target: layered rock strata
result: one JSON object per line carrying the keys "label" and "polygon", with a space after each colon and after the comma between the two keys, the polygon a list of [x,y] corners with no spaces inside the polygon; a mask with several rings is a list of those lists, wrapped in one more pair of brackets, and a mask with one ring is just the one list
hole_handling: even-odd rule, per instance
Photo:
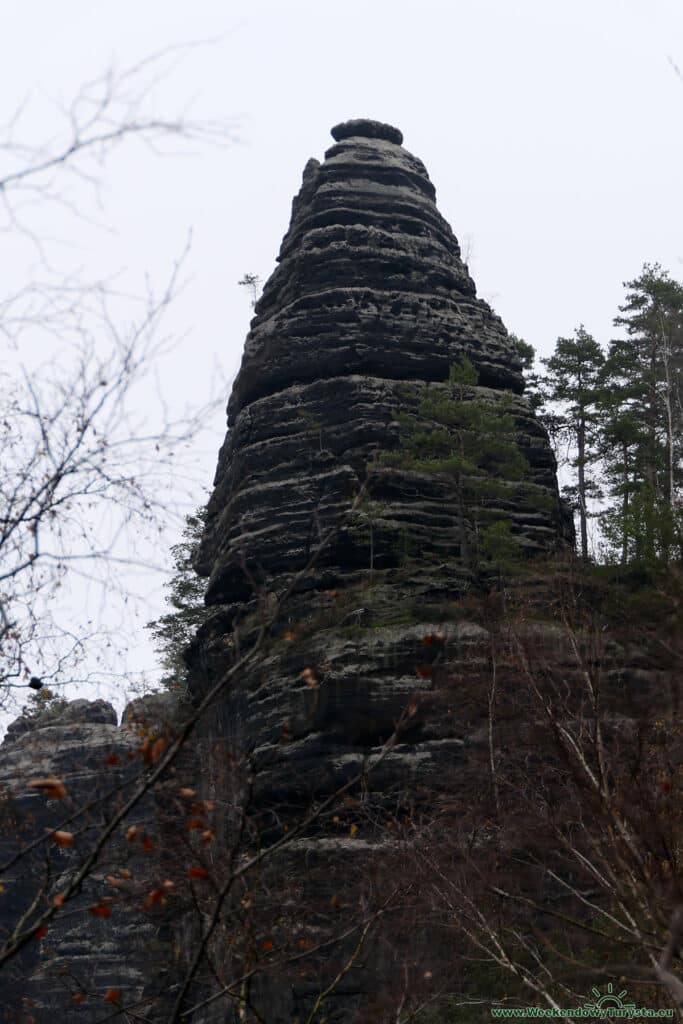
{"label": "layered rock strata", "polygon": [[[132,702],[126,709],[120,726],[113,706],[102,700],[59,703],[34,716],[23,715],[10,725],[0,749],[0,948],[52,906],[96,843],[103,828],[133,791],[146,769],[140,753],[144,735],[153,727],[161,737],[176,717],[175,703],[166,694]],[[162,1001],[173,966],[171,935],[166,922],[171,907],[145,904],[165,872],[173,879],[183,872],[180,863],[170,866],[165,860],[159,837],[177,822],[163,791],[158,788],[139,803],[103,847],[79,889],[59,911],[42,934],[31,939],[1,967],[0,1021],[15,1024],[60,1020],[99,1021],[123,1005],[140,1014],[151,1010],[163,1020]],[[56,778],[64,787],[63,795],[35,786],[37,780]],[[50,839],[56,829],[72,835],[70,844],[58,845]]]}
{"label": "layered rock strata", "polygon": [[[0,1020],[19,1024],[139,1019],[166,1024],[216,899],[215,888],[247,854],[287,835],[313,807],[366,765],[365,779],[334,801],[314,823],[237,884],[212,952],[215,969],[190,988],[181,1019],[198,1024],[242,1024],[244,1002],[220,995],[220,984],[248,976],[248,986],[234,988],[267,1024],[307,1024],[317,1000],[330,987],[321,1007],[329,1024],[390,1024],[405,994],[407,1013],[423,1003],[428,1024],[452,1024],[463,998],[490,999],[492,979],[463,976],[458,958],[458,906],[433,902],[434,868],[454,873],[463,850],[474,851],[477,865],[509,861],[517,885],[520,859],[536,842],[544,865],[553,851],[548,836],[524,834],[524,802],[515,795],[546,779],[558,751],[516,651],[522,645],[538,682],[551,671],[568,725],[584,719],[586,695],[583,660],[601,673],[604,739],[610,758],[619,745],[629,759],[644,745],[680,762],[680,740],[669,750],[660,726],[677,677],[662,646],[629,634],[572,634],[546,611],[542,622],[533,583],[510,593],[506,613],[494,602],[441,607],[424,604],[412,577],[388,591],[366,586],[350,621],[339,626],[338,596],[326,595],[307,624],[300,605],[296,639],[273,642],[239,686],[260,693],[264,711],[241,722],[237,691],[210,711],[184,765],[127,817],[76,895],[51,921],[48,931],[2,967]],[[82,701],[12,725],[0,750],[2,864],[75,812],[73,846],[62,849],[41,845],[1,874],[0,937],[4,941],[38,894],[40,910],[56,897],[141,769],[141,733],[174,728],[178,711],[166,695],[130,705],[119,727],[110,704]],[[213,878],[185,894],[189,831],[198,810],[184,798],[187,785],[212,797],[216,843],[200,848]],[[258,828],[239,838],[230,824],[235,756],[249,736],[256,743],[249,760],[254,795],[248,807]],[[494,738],[502,807],[497,814],[490,787],[490,696],[493,663],[497,665]],[[379,766],[379,745],[408,701],[416,706],[409,727]],[[51,774],[64,781],[68,796],[56,801],[29,784]],[[303,664],[322,668],[317,688],[298,678]],[[163,880],[174,881],[167,905],[153,898]],[[358,949],[359,933],[370,923],[369,940]],[[111,907],[110,917],[91,913],[95,907]],[[560,821],[568,804],[558,801]],[[215,744],[231,736],[221,753]]]}
{"label": "layered rock strata", "polygon": [[[373,455],[400,447],[400,417],[415,411],[427,383],[444,390],[451,366],[467,356],[478,373],[478,385],[466,392],[471,399],[489,398],[497,410],[514,418],[519,448],[529,463],[523,487],[500,497],[499,513],[507,517],[526,552],[550,550],[566,528],[557,495],[555,464],[546,435],[521,396],[524,384],[515,348],[498,316],[478,297],[454,234],[435,206],[435,191],[422,162],[402,148],[400,132],[390,126],[360,120],[337,126],[323,164],[309,160],[274,271],[258,303],[228,407],[230,428],[220,454],[198,569],[210,577],[207,601],[224,604],[250,596],[255,578],[261,583],[304,565],[322,531],[341,518],[368,477]],[[383,509],[376,516],[373,568],[398,566],[407,548],[457,560],[464,526],[457,522],[452,491],[444,477],[409,474],[375,464],[368,487]],[[320,557],[319,564],[341,572],[366,565],[367,546],[349,524]],[[471,509],[464,529],[476,532]]]}
{"label": "layered rock strata", "polygon": [[[161,793],[139,810],[138,827],[155,835],[148,855],[119,835],[71,916],[56,917],[50,944],[30,947],[17,969],[14,1006],[27,977],[36,1021],[59,1009],[63,1019],[101,1020],[103,983],[121,992],[121,1005],[151,1021],[166,1021],[216,905],[214,890],[227,885],[218,927],[186,993],[181,1019],[200,1024],[263,1020],[271,1024],[367,1024],[398,1020],[402,988],[409,977],[411,998],[430,1000],[433,989],[457,996],[448,919],[423,910],[428,887],[418,868],[416,839],[438,845],[475,834],[492,808],[481,783],[489,759],[487,690],[497,634],[466,603],[493,570],[477,557],[477,540],[487,525],[505,522],[525,559],[554,550],[568,534],[547,436],[524,398],[519,362],[502,322],[477,295],[453,233],[436,209],[433,186],[422,163],[403,149],[399,130],[363,119],[338,126],[324,162],[308,161],[276,269],[260,298],[229,405],[229,431],[221,451],[198,567],[209,579],[207,601],[217,607],[188,652],[192,695],[198,703],[253,646],[264,622],[269,627],[255,657],[224,685],[193,738],[189,784],[220,811],[209,846],[199,848],[211,876],[182,900],[188,862],[167,824],[180,821],[181,849],[196,834]],[[452,401],[449,372],[466,355],[478,377],[458,389],[458,402],[510,421],[524,471],[509,480],[480,466],[477,487],[404,458],[407,424],[424,420],[424,399]],[[104,763],[111,752],[139,772],[140,736],[117,729],[108,711],[92,736],[90,718],[7,738],[0,770],[28,831],[53,827],[59,811],[22,789],[28,749],[39,750],[40,771],[64,774],[77,797],[110,771]],[[529,712],[514,665],[498,682],[504,697],[498,743],[508,751]],[[108,871],[130,863],[138,886],[109,919],[92,916]],[[230,886],[230,872],[256,853],[277,850]],[[165,908],[145,900],[168,877],[177,893]],[[10,879],[19,902],[35,890],[39,862],[24,892],[17,877]],[[82,979],[88,1000],[72,1005],[74,978]],[[398,721],[402,723],[391,750],[382,752]],[[548,598],[544,588],[532,603],[536,613]],[[169,779],[175,808],[179,780]]]}
{"label": "layered rock strata", "polygon": [[[443,813],[463,813],[480,764],[485,704],[461,706],[452,681],[479,678],[489,664],[488,633],[460,616],[455,604],[479,585],[484,565],[473,554],[485,526],[505,521],[523,558],[552,552],[572,534],[558,496],[555,463],[545,432],[525,400],[518,356],[501,320],[477,295],[455,237],[435,206],[435,190],[422,163],[404,149],[397,128],[361,119],[337,126],[323,164],[309,160],[275,270],[258,302],[228,407],[229,431],[222,447],[197,567],[209,579],[207,603],[218,606],[189,651],[193,695],[199,700],[233,662],[233,626],[248,649],[262,622],[271,622],[269,639],[255,662],[224,692],[202,730],[207,760],[217,743],[236,761],[248,759],[252,774],[248,813],[254,843],[269,845],[297,828],[308,813],[376,761],[399,720],[404,720],[397,745],[370,771],[362,787],[292,843],[264,872],[264,886],[278,889],[278,914],[264,915],[262,931],[277,931],[283,943],[331,943],[342,919],[324,919],[326,906],[376,906],[401,871],[401,847],[390,831]],[[458,388],[458,402],[510,422],[524,472],[512,480],[485,471],[463,502],[464,480],[403,458],[407,423],[420,424],[426,395],[434,403],[452,400],[451,368],[465,358],[474,366],[474,377]],[[414,921],[394,930],[390,953],[362,956],[361,974],[350,972],[325,1002],[328,1021],[380,1020],[372,989],[390,986],[412,940],[437,963],[435,939],[419,934]],[[278,1024],[307,1020],[316,989],[310,976],[285,969],[279,981],[255,975],[251,993],[256,1007]],[[313,960],[319,978],[350,954],[347,941]]]}

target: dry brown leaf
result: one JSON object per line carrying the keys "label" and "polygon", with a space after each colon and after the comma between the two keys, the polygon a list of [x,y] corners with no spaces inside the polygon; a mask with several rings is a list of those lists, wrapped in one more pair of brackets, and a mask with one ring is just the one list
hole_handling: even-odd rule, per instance
{"label": "dry brown leaf", "polygon": [[50,837],[57,846],[64,847],[73,845],[74,841],[74,835],[70,832],[61,830],[57,830],[52,832]]}
{"label": "dry brown leaf", "polygon": [[112,912],[110,907],[104,903],[102,902],[90,907],[89,912],[92,916],[104,918],[110,917]]}
{"label": "dry brown leaf", "polygon": [[192,879],[204,879],[209,877],[209,872],[204,867],[198,866],[193,866],[187,869],[187,873],[188,877]]}
{"label": "dry brown leaf", "polygon": [[156,740],[151,748],[150,755],[150,759],[153,764],[156,764],[161,756],[166,745],[166,741],[162,738]]}
{"label": "dry brown leaf", "polygon": [[446,639],[446,635],[443,631],[438,631],[422,637],[422,641],[425,646],[443,644]]}
{"label": "dry brown leaf", "polygon": [[67,790],[62,780],[54,776],[47,776],[47,777],[35,779],[28,784],[30,788],[40,789],[46,797],[53,799],[63,799],[67,794]]}
{"label": "dry brown leaf", "polygon": [[157,887],[151,890],[143,902],[143,909],[150,909],[155,903],[165,901],[165,889]]}

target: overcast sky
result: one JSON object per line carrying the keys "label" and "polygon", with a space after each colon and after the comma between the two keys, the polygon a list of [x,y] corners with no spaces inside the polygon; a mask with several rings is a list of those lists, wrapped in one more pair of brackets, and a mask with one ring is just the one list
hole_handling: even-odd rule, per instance
{"label": "overcast sky", "polygon": [[[244,5],[218,0],[99,0],[2,0],[0,115],[4,123],[27,96],[26,131],[47,139],[59,118],[48,99],[70,100],[83,81],[102,73],[112,61],[121,68],[169,45],[213,39],[190,53],[153,94],[158,112],[172,115],[191,102],[194,115],[229,123],[235,140],[222,148],[196,147],[192,155],[158,159],[140,146],[124,147],[108,167],[99,218],[110,230],[73,228],[74,248],[61,252],[63,263],[121,272],[133,283],[147,274],[162,283],[192,228],[186,287],[166,324],[185,339],[159,372],[168,403],[204,400],[221,364],[228,383],[237,369],[251,311],[239,279],[247,270],[265,277],[271,272],[305,162],[333,144],[328,131],[337,122],[361,115],[389,122],[403,130],[405,146],[423,160],[437,189],[437,203],[466,250],[477,287],[511,329],[548,355],[558,335],[570,333],[580,322],[606,344],[625,280],[637,275],[644,261],[658,261],[676,277],[683,278],[683,205],[680,197],[683,159],[683,76],[683,3],[679,0],[434,0],[347,0],[342,4],[303,0],[252,0]],[[198,505],[210,485],[224,428],[222,415],[211,425],[195,460]],[[151,664],[144,639],[132,652],[134,664]],[[158,580],[149,582],[150,613],[159,609]]]}

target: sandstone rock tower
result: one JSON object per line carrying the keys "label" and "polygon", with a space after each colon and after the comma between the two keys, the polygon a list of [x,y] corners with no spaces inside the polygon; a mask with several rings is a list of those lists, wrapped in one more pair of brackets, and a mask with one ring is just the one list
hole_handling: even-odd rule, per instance
{"label": "sandstone rock tower", "polygon": [[[285,920],[304,930],[284,940],[316,947],[339,926],[324,913],[340,891],[343,907],[369,906],[401,857],[385,823],[440,813],[445,801],[451,814],[465,813],[477,775],[469,761],[480,746],[485,700],[453,694],[453,678],[466,672],[469,685],[484,659],[485,630],[455,615],[455,602],[478,584],[485,567],[477,548],[486,526],[504,520],[523,558],[552,550],[569,531],[559,498],[549,439],[524,398],[519,358],[501,320],[477,295],[455,237],[435,206],[435,190],[422,163],[403,148],[398,129],[364,118],[336,126],[324,162],[308,160],[276,268],[259,299],[228,408],[229,428],[220,456],[197,568],[209,578],[207,602],[218,607],[194,642],[189,658],[194,696],[200,698],[231,664],[233,625],[247,645],[263,610],[276,609],[268,648],[221,698],[204,730],[207,752],[220,749],[213,777],[224,775],[226,745],[232,762],[247,754],[252,775],[249,815],[258,843],[268,845],[297,828],[309,809],[364,770],[410,707],[410,722],[363,790],[305,833],[274,863],[268,884],[277,894],[277,917],[260,922],[262,930],[283,933]],[[452,386],[448,374],[465,356],[471,365],[469,381],[458,388],[456,410],[489,410],[461,418],[454,433],[497,419],[512,425],[512,442],[524,469],[511,480],[500,476],[491,446],[481,456],[477,486],[467,490],[462,462],[454,475],[414,457],[419,428],[447,444]],[[374,981],[350,976],[325,1002],[329,1020],[379,1020],[371,995],[384,976],[388,987],[401,952],[373,963]],[[306,1020],[315,987],[295,973],[279,981],[255,979],[251,997],[278,1022]],[[394,947],[433,943],[409,926],[392,932]],[[329,966],[322,953],[317,961],[322,975]],[[328,540],[309,564],[323,536]]]}
{"label": "sandstone rock tower", "polygon": [[[275,271],[263,289],[228,407],[230,429],[221,451],[198,570],[210,577],[207,601],[225,604],[246,599],[253,589],[243,570],[245,563],[260,580],[276,586],[277,577],[300,568],[310,553],[317,529],[341,513],[365,478],[372,453],[400,445],[398,417],[415,407],[425,383],[444,383],[452,364],[467,355],[478,372],[478,387],[488,390],[517,421],[518,442],[529,463],[524,488],[499,501],[499,511],[509,515],[515,532],[526,551],[549,549],[562,529],[553,458],[544,432],[517,397],[524,389],[519,360],[502,322],[477,294],[451,229],[435,207],[435,190],[421,161],[402,148],[402,134],[396,128],[370,120],[352,120],[332,129],[335,141],[323,163],[308,161]],[[406,490],[406,474],[382,470],[369,488],[382,507],[374,529],[373,569],[397,566],[406,547],[450,559],[452,573],[463,538],[443,481],[414,480]],[[321,558],[331,581],[368,562],[366,546],[347,523],[340,537]],[[467,532],[476,528],[470,513],[465,524]]]}
{"label": "sandstone rock tower", "polygon": [[[436,210],[435,191],[421,162],[402,148],[402,133],[387,125],[361,119],[337,126],[325,162],[308,161],[276,269],[259,300],[229,405],[229,429],[220,457],[197,568],[209,578],[207,602],[216,607],[187,652],[194,707],[218,685],[218,691],[171,771],[123,823],[69,907],[42,938],[23,947],[6,981],[1,1019],[103,1021],[110,1004],[139,1011],[146,1020],[218,1024],[260,1019],[272,1024],[377,1024],[396,1019],[408,975],[412,998],[429,1000],[433,978],[447,995],[457,989],[439,906],[426,915],[418,848],[479,831],[488,811],[486,685],[492,638],[457,601],[486,587],[498,570],[483,540],[497,523],[522,560],[553,549],[567,532],[547,436],[526,402],[516,349],[500,320],[477,295],[452,230]],[[187,708],[166,697],[152,697],[119,729],[111,706],[81,701],[35,723],[21,721],[10,730],[0,756],[5,833],[0,852],[14,865],[5,878],[11,900],[0,906],[0,937],[8,934],[38,891],[49,906],[88,843],[90,795],[102,793],[96,814],[112,812],[148,767],[140,736],[173,737]],[[45,856],[41,845],[21,863],[12,859],[22,843],[55,827],[65,812],[25,785],[34,773],[64,777],[70,794],[86,808],[77,819],[78,843]],[[511,700],[508,734],[524,714],[515,675],[499,684]],[[515,744],[499,733],[500,759]],[[232,880],[230,872],[250,861],[255,868]]]}

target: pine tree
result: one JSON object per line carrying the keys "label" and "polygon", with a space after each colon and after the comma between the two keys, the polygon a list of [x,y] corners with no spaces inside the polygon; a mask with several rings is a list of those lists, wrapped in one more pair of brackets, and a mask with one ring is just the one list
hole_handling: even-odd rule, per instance
{"label": "pine tree", "polygon": [[644,440],[643,424],[631,409],[623,403],[618,392],[605,389],[602,394],[602,407],[603,415],[600,442],[600,454],[613,503],[604,512],[601,519],[605,537],[614,549],[618,551],[621,564],[625,566],[633,555],[633,538],[639,534],[635,524],[638,517],[638,501],[633,500],[640,487],[639,456]]}
{"label": "pine tree", "polygon": [[543,417],[546,398],[544,391],[542,379],[535,367],[536,361],[536,350],[532,345],[514,333],[510,333],[509,338],[520,361],[525,383],[524,396],[534,411]]}
{"label": "pine tree", "polygon": [[146,628],[150,630],[164,671],[161,681],[166,688],[173,690],[184,690],[187,672],[183,654],[198,628],[206,619],[211,610],[204,605],[205,581],[198,576],[192,565],[205,523],[206,508],[202,507],[187,517],[181,541],[171,548],[174,570],[173,576],[165,586],[167,602],[173,610],[147,624]]}
{"label": "pine tree", "polygon": [[581,324],[570,338],[558,337],[553,355],[543,361],[547,374],[544,384],[547,400],[560,408],[554,423],[554,433],[569,440],[572,453],[568,463],[576,472],[576,483],[565,491],[573,500],[579,516],[581,554],[583,559],[588,560],[588,538],[589,498],[598,496],[599,491],[589,469],[597,459],[601,372],[605,357],[600,346]]}
{"label": "pine tree", "polygon": [[604,403],[608,414],[605,434],[608,445],[611,438],[621,445],[621,459],[611,461],[612,493],[621,499],[621,544],[622,560],[629,558],[650,564],[668,560],[674,547],[681,551],[680,499],[683,449],[681,429],[683,423],[682,394],[683,348],[683,285],[675,281],[657,264],[645,264],[639,277],[626,283],[627,295],[614,324],[625,329],[626,337],[611,342],[604,371]]}

